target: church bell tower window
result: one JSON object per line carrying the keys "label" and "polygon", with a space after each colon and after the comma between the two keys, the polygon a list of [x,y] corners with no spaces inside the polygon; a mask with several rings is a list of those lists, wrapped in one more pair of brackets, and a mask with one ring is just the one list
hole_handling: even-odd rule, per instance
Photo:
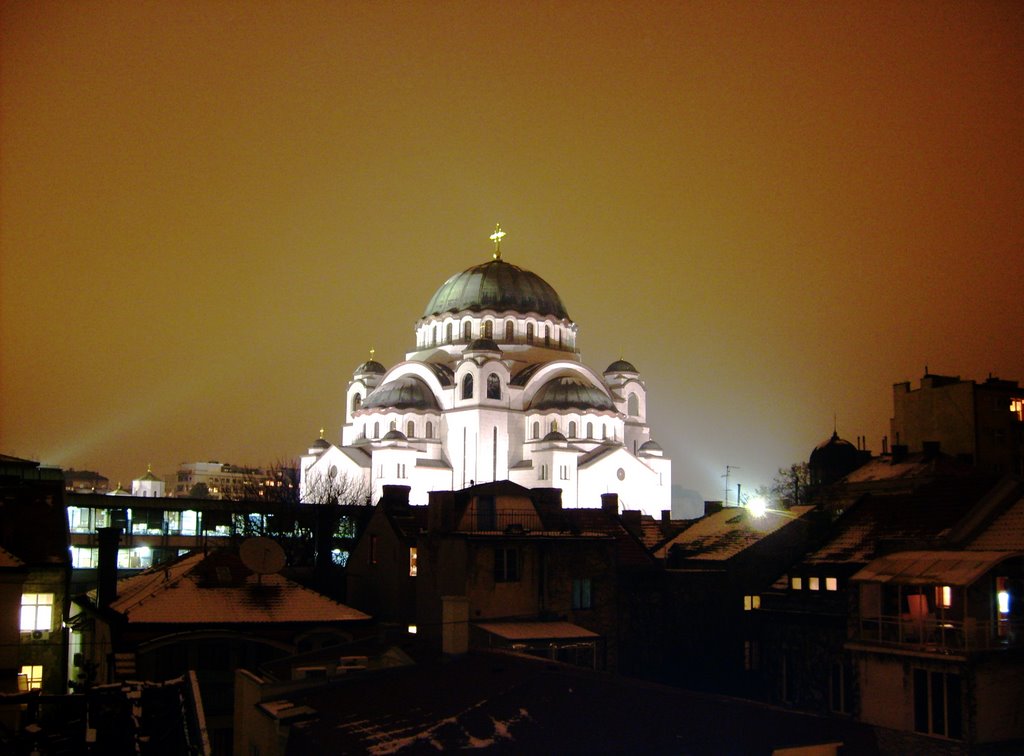
{"label": "church bell tower window", "polygon": [[474,393],[473,376],[468,374],[463,378],[462,391],[462,399],[472,399]]}
{"label": "church bell tower window", "polygon": [[501,400],[501,391],[500,380],[497,374],[492,373],[487,377],[486,394],[487,398]]}
{"label": "church bell tower window", "polygon": [[483,334],[484,338],[491,339],[493,338],[493,325],[492,321],[485,321],[484,325]]}
{"label": "church bell tower window", "polygon": [[515,331],[514,322],[510,320],[505,323],[505,341],[508,343],[514,343],[514,339]]}
{"label": "church bell tower window", "polygon": [[534,338],[534,325],[532,322],[528,322],[526,326],[526,338],[527,344],[533,344]]}
{"label": "church bell tower window", "polygon": [[466,320],[463,325],[463,339],[469,342],[472,338],[472,325],[471,321]]}

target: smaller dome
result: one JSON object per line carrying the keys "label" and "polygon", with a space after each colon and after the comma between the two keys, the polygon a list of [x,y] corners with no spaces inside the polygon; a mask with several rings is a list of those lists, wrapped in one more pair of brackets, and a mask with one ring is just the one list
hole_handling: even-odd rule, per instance
{"label": "smaller dome", "polygon": [[660,453],[664,450],[662,448],[656,441],[650,440],[642,444],[637,451],[641,453],[645,452],[649,453],[653,452]]}
{"label": "smaller dome", "polygon": [[638,373],[638,371],[634,365],[627,361],[620,359],[610,364],[605,370],[603,374],[622,372]]}
{"label": "smaller dome", "polygon": [[553,430],[547,434],[543,437],[542,442],[552,442],[556,441],[561,442],[566,442],[567,438],[561,433],[555,430]]}
{"label": "smaller dome", "polygon": [[381,440],[384,441],[407,441],[407,436],[403,433],[397,429],[393,429],[384,435]]}
{"label": "smaller dome", "polygon": [[319,438],[310,446],[311,450],[316,449],[326,449],[330,447],[330,443],[323,438]]}
{"label": "smaller dome", "polygon": [[436,410],[440,409],[436,398],[428,385],[420,378],[413,376],[404,376],[383,384],[370,393],[362,404],[362,409],[407,409]]}
{"label": "smaller dome", "polygon": [[498,345],[493,339],[485,338],[479,338],[474,340],[467,346],[465,351],[469,352],[476,351],[481,351],[500,352],[501,351]]}
{"label": "smaller dome", "polygon": [[371,359],[359,365],[354,372],[354,375],[369,373],[374,374],[384,374],[386,371],[385,367],[380,363]]}
{"label": "smaller dome", "polygon": [[573,377],[564,376],[554,378],[549,381],[537,392],[530,405],[530,409],[538,410],[551,409],[563,410],[571,408],[601,410],[613,410],[614,406],[608,396],[599,389]]}
{"label": "smaller dome", "polygon": [[860,451],[850,442],[839,437],[838,433],[834,431],[831,437],[817,445],[810,455],[808,465],[812,485],[830,485],[859,467],[866,461],[869,455]]}

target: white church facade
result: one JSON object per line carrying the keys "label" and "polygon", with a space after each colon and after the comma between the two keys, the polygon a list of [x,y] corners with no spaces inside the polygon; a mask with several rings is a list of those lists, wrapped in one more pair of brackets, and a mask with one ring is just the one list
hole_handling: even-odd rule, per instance
{"label": "white church facade", "polygon": [[539,276],[500,259],[500,229],[496,232],[493,259],[450,277],[433,295],[415,326],[415,348],[390,369],[372,359],[358,366],[348,384],[340,444],[319,439],[300,461],[300,494],[308,501],[333,480],[356,486],[377,501],[385,484],[408,485],[412,504],[425,504],[430,490],[456,490],[475,484],[506,479],[526,487],[561,488],[564,507],[600,507],[600,493],[617,492],[623,507],[655,514],[671,507],[671,462],[650,435],[646,386],[634,365],[619,359],[600,374],[582,362],[576,345],[577,329],[556,291]]}

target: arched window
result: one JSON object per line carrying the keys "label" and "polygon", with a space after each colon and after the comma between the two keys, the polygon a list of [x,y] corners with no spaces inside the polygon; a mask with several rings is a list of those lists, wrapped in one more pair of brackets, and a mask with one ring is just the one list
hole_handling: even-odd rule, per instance
{"label": "arched window", "polygon": [[576,421],[570,421],[568,425],[568,438],[576,438],[577,426]]}
{"label": "arched window", "polygon": [[586,426],[586,436],[589,440],[594,438],[593,431],[593,424],[589,421]]}
{"label": "arched window", "polygon": [[545,325],[541,325],[541,334],[545,346],[550,346],[550,330]]}
{"label": "arched window", "polygon": [[562,345],[562,333],[560,328],[556,328],[556,342],[557,348],[561,349]]}
{"label": "arched window", "polygon": [[602,423],[601,429],[602,439],[607,439],[607,426],[603,424]]}
{"label": "arched window", "polygon": [[486,392],[487,399],[501,399],[501,389],[500,380],[497,374],[492,373],[487,377]]}
{"label": "arched window", "polygon": [[425,437],[429,439],[433,438],[433,424],[430,420],[426,424]]}
{"label": "arched window", "polygon": [[483,337],[489,339],[493,339],[493,322],[488,320],[484,324]]}
{"label": "arched window", "polygon": [[380,437],[379,426],[379,422],[375,422],[374,427],[373,438],[376,438],[375,439]]}
{"label": "arched window", "polygon": [[527,344],[533,344],[534,336],[534,325],[532,322],[528,322],[526,326],[526,338]]}
{"label": "arched window", "polygon": [[510,321],[506,321],[505,328],[505,341],[508,343],[514,343],[515,327],[513,321],[509,320]]}
{"label": "arched window", "polygon": [[446,343],[451,343],[453,340],[453,324],[450,322],[446,324],[445,335],[446,333],[445,339]]}
{"label": "arched window", "polygon": [[540,426],[539,422],[534,421],[532,429],[532,439],[538,439],[540,435]]}
{"label": "arched window", "polygon": [[462,389],[462,399],[472,399],[474,394],[473,376],[468,374],[463,378]]}
{"label": "arched window", "polygon": [[550,432],[557,432],[558,428],[558,425],[557,420],[552,420],[550,426]]}
{"label": "arched window", "polygon": [[639,414],[639,402],[636,393],[630,393],[628,397],[628,415],[631,417],[637,417]]}
{"label": "arched window", "polygon": [[397,429],[396,428],[396,420],[391,420],[390,423],[389,427],[389,431]]}
{"label": "arched window", "polygon": [[472,322],[468,320],[463,323],[463,339],[467,341],[472,339]]}
{"label": "arched window", "polygon": [[415,435],[415,422],[411,420],[407,422],[407,429],[406,436],[409,438],[413,438]]}
{"label": "arched window", "polygon": [[434,344],[435,346],[440,340],[440,324],[435,324],[433,328],[433,332]]}
{"label": "arched window", "polygon": [[362,399],[361,394],[357,393],[353,395],[351,408],[351,412],[353,413],[360,409]]}

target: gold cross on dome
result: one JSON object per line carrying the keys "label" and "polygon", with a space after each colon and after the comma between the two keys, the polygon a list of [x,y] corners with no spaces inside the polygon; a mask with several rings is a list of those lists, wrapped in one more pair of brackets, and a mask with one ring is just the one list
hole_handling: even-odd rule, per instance
{"label": "gold cross on dome", "polygon": [[500,223],[496,225],[494,233],[488,237],[495,243],[495,249],[493,253],[493,259],[497,260],[501,260],[500,246],[501,240],[507,233],[503,231],[501,231]]}
{"label": "gold cross on dome", "polygon": [[322,426],[320,429],[320,438],[324,438],[325,430],[324,426],[323,428]]}
{"label": "gold cross on dome", "polygon": [[370,360],[372,361],[374,358],[375,353],[375,349],[371,347],[370,350]]}

